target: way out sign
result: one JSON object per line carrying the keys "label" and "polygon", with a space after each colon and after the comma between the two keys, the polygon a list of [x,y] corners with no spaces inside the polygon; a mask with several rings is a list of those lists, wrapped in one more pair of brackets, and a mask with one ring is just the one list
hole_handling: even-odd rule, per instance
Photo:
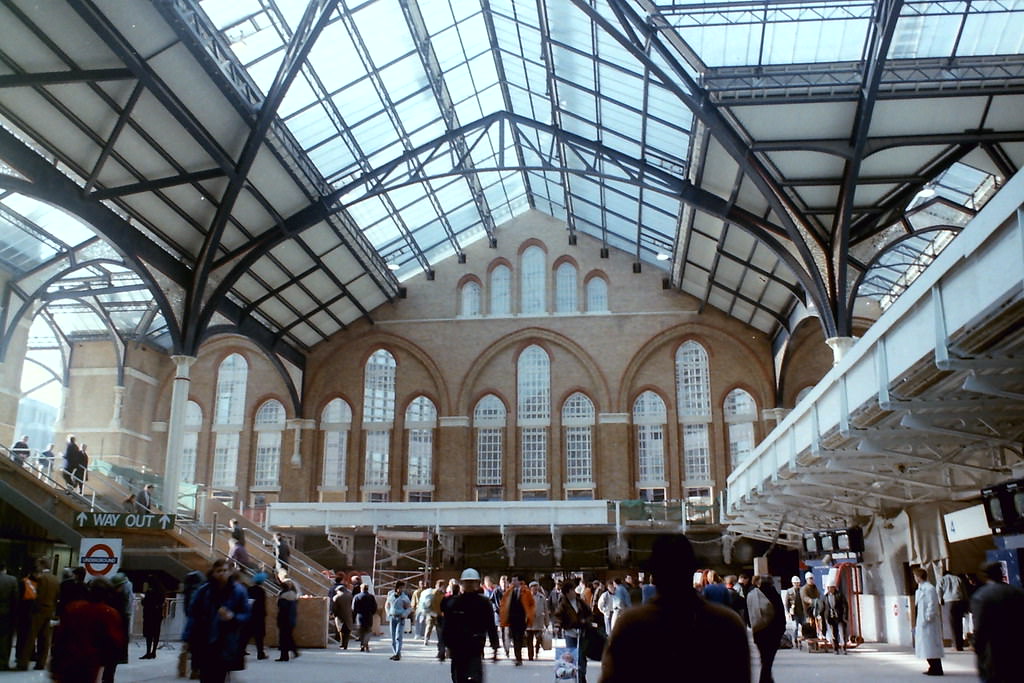
{"label": "way out sign", "polygon": [[82,511],[75,516],[75,520],[78,527],[83,528],[139,529],[148,529],[167,530],[173,528],[176,516],[160,513],[124,513],[86,512]]}
{"label": "way out sign", "polygon": [[119,569],[123,543],[122,539],[106,538],[83,538],[80,551],[80,562],[85,569],[87,581],[100,577],[110,579]]}

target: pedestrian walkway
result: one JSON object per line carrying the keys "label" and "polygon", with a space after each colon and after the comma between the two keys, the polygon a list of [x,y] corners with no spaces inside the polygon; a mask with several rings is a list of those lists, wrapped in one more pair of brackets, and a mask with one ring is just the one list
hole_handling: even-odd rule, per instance
{"label": "pedestrian walkway", "polygon": [[[370,683],[401,680],[419,683],[450,683],[449,663],[436,660],[436,645],[423,646],[418,642],[406,641],[400,662],[390,661],[390,641],[386,638],[374,638],[370,653],[360,653],[357,647],[344,652],[336,647],[316,650],[303,650],[300,657],[287,663],[275,662],[276,650],[271,650],[271,659],[261,661],[248,657],[248,668],[231,676],[232,683],[281,683],[285,678],[306,683]],[[821,680],[830,683],[876,683],[923,682],[924,662],[915,658],[911,650],[883,644],[864,644],[846,656],[793,650],[780,651],[773,670],[776,683],[800,683],[810,680]],[[117,669],[118,683],[180,683],[184,680],[176,677],[177,652],[166,646],[159,650],[156,660],[139,660],[145,646],[137,642],[131,646],[131,661]],[[525,662],[523,667],[514,667],[512,660],[502,658],[496,663],[485,661],[485,676],[487,683],[520,683],[553,681],[553,653],[548,651],[538,660]],[[947,679],[968,683],[978,682],[973,653],[947,651],[943,664]],[[0,674],[1,683],[40,683],[51,680],[45,671],[29,671]],[[599,663],[591,662],[588,680],[595,683],[599,680]]]}

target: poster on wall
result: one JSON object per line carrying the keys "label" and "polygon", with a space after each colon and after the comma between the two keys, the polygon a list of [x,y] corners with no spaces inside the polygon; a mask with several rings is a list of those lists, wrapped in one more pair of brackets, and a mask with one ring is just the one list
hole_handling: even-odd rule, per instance
{"label": "poster on wall", "polygon": [[122,552],[123,540],[118,538],[83,538],[81,542],[80,555],[80,561],[86,572],[86,582],[99,577],[110,579],[119,571]]}

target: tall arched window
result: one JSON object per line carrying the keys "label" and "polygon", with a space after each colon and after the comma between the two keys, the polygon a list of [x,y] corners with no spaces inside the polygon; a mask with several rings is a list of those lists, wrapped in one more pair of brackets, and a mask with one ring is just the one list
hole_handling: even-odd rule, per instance
{"label": "tall arched window", "polygon": [[559,313],[578,313],[577,269],[572,263],[564,262],[556,269],[555,311]]}
{"label": "tall arched window", "polygon": [[550,361],[546,352],[539,346],[533,345],[528,347],[520,354],[517,365],[517,424],[519,428],[521,464],[521,488],[523,498],[542,498],[548,495],[547,453],[548,449],[548,432],[550,425]]}
{"label": "tall arched window", "polygon": [[429,502],[432,498],[432,463],[434,431],[437,425],[437,412],[434,403],[424,395],[414,399],[407,408],[405,416],[405,427],[407,432],[408,454],[407,496],[408,502]]}
{"label": "tall arched window", "polygon": [[571,395],[563,405],[561,418],[565,444],[566,476],[566,499],[593,499],[594,492],[593,473],[593,432],[596,414],[593,402],[584,394],[578,392]]}
{"label": "tall arched window", "polygon": [[488,394],[478,401],[474,410],[473,423],[476,434],[476,479],[478,500],[501,500],[503,496],[502,487],[502,467],[504,456],[504,434],[506,426],[506,410],[502,401],[496,395]]}
{"label": "tall arched window", "polygon": [[608,285],[606,280],[598,276],[594,276],[587,281],[585,290],[586,298],[586,312],[608,312]]}
{"label": "tall arched window", "polygon": [[511,271],[506,265],[498,265],[491,271],[489,292],[490,298],[489,315],[494,316],[511,315]]}
{"label": "tall arched window", "polygon": [[666,478],[665,457],[665,425],[667,421],[667,413],[664,400],[657,394],[652,391],[645,391],[638,396],[633,405],[633,421],[635,429],[639,496],[650,502],[659,502],[665,500],[668,483]]}
{"label": "tall arched window", "polygon": [[347,461],[349,434],[352,420],[352,410],[348,403],[340,398],[335,398],[328,403],[322,412],[320,427],[324,434],[323,451],[323,470],[322,491],[347,491]]}
{"label": "tall arched window", "polygon": [[183,483],[195,483],[199,434],[202,428],[203,419],[202,410],[198,403],[191,400],[187,402],[183,437],[180,475]]}
{"label": "tall arched window", "polygon": [[521,255],[520,280],[521,286],[520,311],[524,314],[532,315],[544,313],[546,309],[545,272],[545,253],[539,246],[529,246]]}
{"label": "tall arched window", "polygon": [[708,432],[712,416],[710,396],[710,376],[708,356],[703,346],[693,341],[686,341],[676,351],[676,385],[679,420],[682,426],[682,437],[684,478],[688,483],[697,482],[706,483],[711,481],[710,448]]}
{"label": "tall arched window", "polygon": [[479,317],[481,314],[481,288],[479,283],[474,281],[469,281],[464,283],[461,289],[461,294],[460,317]]}
{"label": "tall arched window", "polygon": [[248,366],[244,357],[236,353],[225,358],[219,366],[217,383],[215,415],[214,422],[218,425],[242,425],[244,418]]}
{"label": "tall arched window", "polygon": [[757,418],[757,411],[756,404],[752,396],[745,390],[737,388],[729,392],[725,400],[724,409],[724,415],[727,426],[730,458],[730,469],[734,468],[747,459],[753,451],[754,445],[754,424]]}
{"label": "tall arched window", "polygon": [[387,350],[379,349],[370,356],[364,369],[363,425],[366,438],[364,489],[364,500],[370,502],[386,502],[389,498],[390,438],[394,420],[395,400],[396,360]]}
{"label": "tall arched window", "polygon": [[282,433],[285,428],[285,409],[279,401],[272,399],[263,403],[256,412],[254,428],[257,434],[255,463],[253,483],[253,487],[278,487],[280,482],[280,460],[282,437]]}
{"label": "tall arched window", "polygon": [[[245,414],[248,364],[242,355],[236,353],[230,355],[223,360],[218,369],[213,428],[216,434],[211,486],[225,492],[237,490],[237,467],[240,436]],[[231,493],[221,497],[227,499],[231,498]]]}

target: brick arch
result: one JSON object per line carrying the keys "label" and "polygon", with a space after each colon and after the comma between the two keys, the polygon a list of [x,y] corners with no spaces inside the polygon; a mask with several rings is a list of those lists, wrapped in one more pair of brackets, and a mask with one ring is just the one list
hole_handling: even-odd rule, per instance
{"label": "brick arch", "polygon": [[547,257],[549,254],[549,250],[546,243],[540,239],[535,237],[531,237],[524,240],[518,247],[516,253],[517,258],[520,258],[527,249],[532,246],[538,246],[545,254]]}
{"label": "brick arch", "polygon": [[556,272],[561,265],[567,263],[573,266],[579,274],[580,266],[577,260],[572,255],[564,254],[557,257],[553,262],[551,266],[552,272]]}
{"label": "brick arch", "polygon": [[[384,332],[374,332],[362,340],[364,346],[358,367],[365,367],[365,363],[374,352],[382,348],[392,353],[396,361],[396,373],[401,371],[401,353],[406,354],[421,364],[427,371],[434,385],[434,392],[422,390],[418,392],[430,396],[434,401],[437,408],[439,417],[450,414],[450,392],[440,369],[432,357],[420,347],[404,337]],[[353,412],[359,412],[353,403]],[[358,391],[362,392],[361,385]],[[401,381],[399,376],[396,381]]]}
{"label": "brick arch", "polygon": [[[618,412],[629,412],[632,406],[631,398],[636,393],[633,387],[636,377],[645,364],[657,353],[670,347],[673,364],[676,349],[686,341],[692,340],[701,344],[708,354],[711,363],[715,356],[715,343],[729,344],[742,349],[751,367],[757,368],[763,387],[760,391],[750,391],[755,396],[772,396],[774,392],[774,384],[769,370],[758,363],[758,354],[742,339],[710,326],[699,323],[685,323],[665,330],[649,339],[630,360],[622,376],[617,397]],[[674,375],[664,389],[671,395],[666,403],[670,411],[676,410],[675,380]],[[712,407],[717,402],[712,395]],[[712,367],[712,381],[714,381],[714,371]]]}
{"label": "brick arch", "polygon": [[507,257],[499,256],[491,260],[488,265],[486,271],[489,280],[490,275],[495,268],[500,265],[505,266],[514,272],[514,265]]}
{"label": "brick arch", "polygon": [[[597,363],[581,346],[568,337],[549,330],[538,328],[526,328],[501,339],[483,350],[472,363],[463,380],[454,407],[464,415],[468,415],[471,407],[469,400],[471,396],[478,398],[486,393],[475,387],[477,379],[486,367],[501,353],[511,348],[520,349],[537,342],[543,347],[557,346],[565,349],[581,362],[588,371],[593,389],[588,395],[599,406],[609,406],[611,393],[607,380]],[[494,392],[500,398],[502,393]]]}
{"label": "brick arch", "polygon": [[474,282],[482,287],[483,287],[483,283],[478,275],[471,273],[469,273],[462,276],[457,282],[456,286],[456,290],[460,291],[463,286],[470,282]]}
{"label": "brick arch", "polygon": [[318,429],[324,411],[329,403],[335,399],[340,399],[347,404],[352,412],[354,419],[355,413],[353,400],[343,392],[336,391],[326,394],[315,406],[315,414],[309,417],[317,421]]}

